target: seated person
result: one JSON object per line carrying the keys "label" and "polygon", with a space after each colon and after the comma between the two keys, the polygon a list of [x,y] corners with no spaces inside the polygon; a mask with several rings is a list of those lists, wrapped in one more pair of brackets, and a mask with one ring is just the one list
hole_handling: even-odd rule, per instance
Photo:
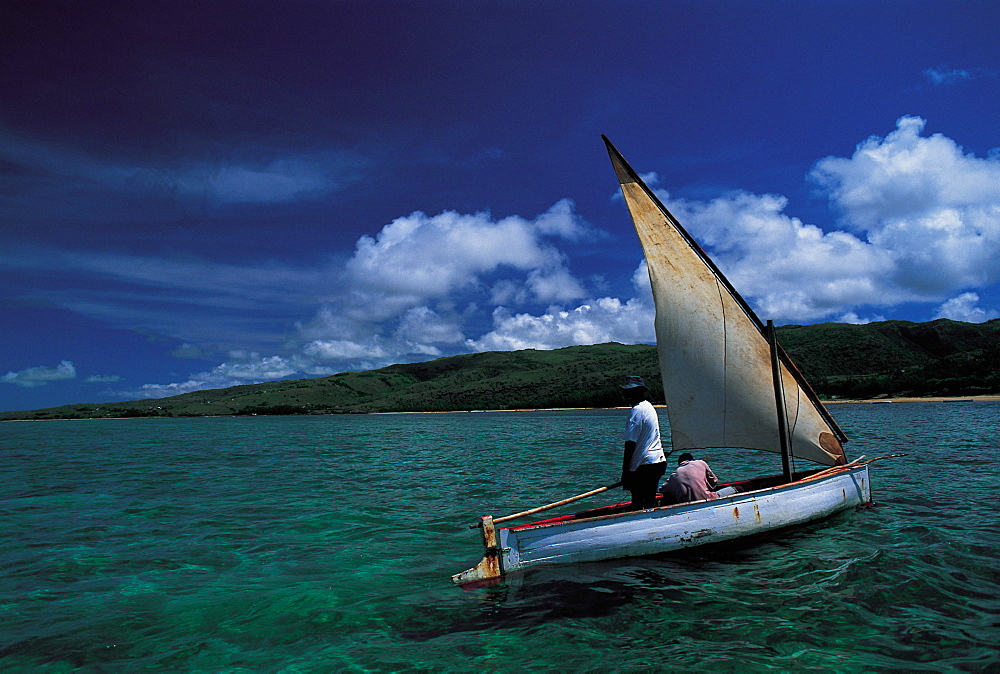
{"label": "seated person", "polygon": [[709,499],[715,499],[721,496],[728,496],[737,492],[737,488],[729,487],[719,491],[715,491],[719,481],[706,462],[702,460],[695,460],[691,454],[686,452],[680,455],[677,468],[658,491],[664,495],[663,504],[672,504]]}

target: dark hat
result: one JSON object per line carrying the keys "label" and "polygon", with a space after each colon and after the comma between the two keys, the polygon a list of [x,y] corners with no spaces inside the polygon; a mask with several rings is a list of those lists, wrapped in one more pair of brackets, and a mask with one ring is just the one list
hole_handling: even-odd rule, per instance
{"label": "dark hat", "polygon": [[647,389],[647,388],[642,378],[638,376],[627,376],[625,384],[620,387],[622,389],[627,389],[640,388]]}

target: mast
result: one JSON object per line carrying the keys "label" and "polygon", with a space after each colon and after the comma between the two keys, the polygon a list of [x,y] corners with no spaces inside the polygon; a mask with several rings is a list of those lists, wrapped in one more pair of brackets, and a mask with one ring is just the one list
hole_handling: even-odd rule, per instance
{"label": "mast", "polygon": [[778,431],[781,453],[782,467],[786,482],[792,482],[792,473],[790,465],[788,439],[786,427],[786,410],[781,379],[778,347],[773,322],[768,320],[766,326],[766,334],[770,349],[776,407]]}

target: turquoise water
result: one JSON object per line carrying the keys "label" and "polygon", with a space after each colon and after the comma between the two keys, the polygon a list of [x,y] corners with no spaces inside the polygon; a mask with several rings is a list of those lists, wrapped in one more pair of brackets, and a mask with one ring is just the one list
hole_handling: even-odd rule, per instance
{"label": "turquoise water", "polygon": [[[468,592],[452,586],[450,575],[472,566],[481,556],[478,534],[466,526],[483,513],[500,515],[558,500],[617,480],[624,411],[442,414],[6,423],[0,429],[0,669],[7,671],[132,671],[149,668],[177,671],[606,671],[645,670],[998,671],[1000,601],[997,453],[1000,404],[980,402],[834,406],[834,414],[852,437],[848,456],[911,452],[910,457],[872,464],[874,508],[839,515],[829,522],[735,547],[529,571],[500,588]],[[704,455],[724,481],[778,470],[774,455],[718,452]],[[580,507],[606,503],[600,496],[582,502]]]}

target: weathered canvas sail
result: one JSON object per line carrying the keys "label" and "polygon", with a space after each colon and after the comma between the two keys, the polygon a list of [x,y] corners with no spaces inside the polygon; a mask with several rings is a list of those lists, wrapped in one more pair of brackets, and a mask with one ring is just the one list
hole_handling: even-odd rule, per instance
{"label": "weathered canvas sail", "polygon": [[[781,452],[770,348],[759,319],[710,259],[632,169],[608,139],[604,138],[646,257],[656,308],[655,330],[674,449],[678,450],[713,447],[735,447]],[[781,393],[784,399],[788,445],[791,456],[827,465],[846,463],[841,443],[846,438],[787,357],[783,355],[780,366]]]}

